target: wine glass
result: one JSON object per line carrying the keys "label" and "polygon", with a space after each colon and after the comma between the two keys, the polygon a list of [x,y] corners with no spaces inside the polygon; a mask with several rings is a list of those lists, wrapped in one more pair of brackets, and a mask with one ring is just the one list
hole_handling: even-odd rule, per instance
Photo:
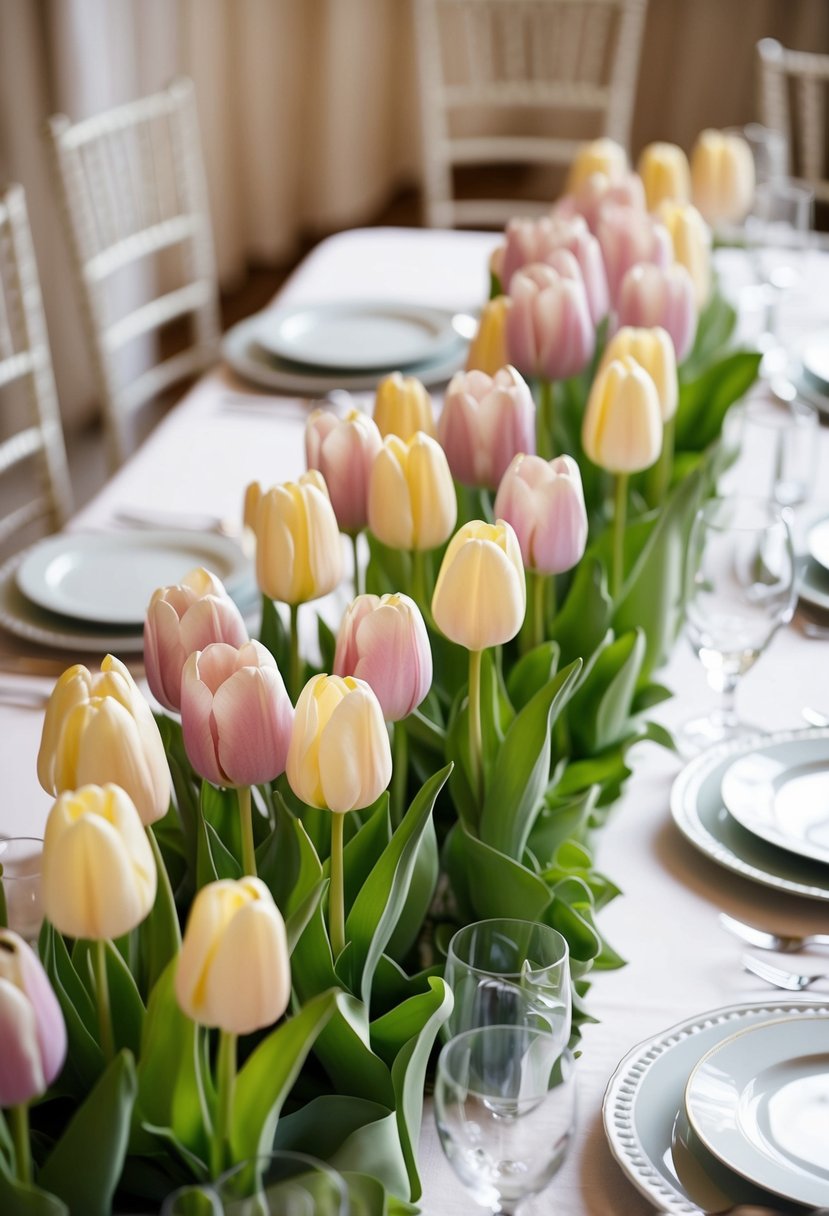
{"label": "wine glass", "polygon": [[543,1191],[562,1163],[575,1128],[576,1087],[573,1057],[568,1051],[561,1052],[559,1038],[544,1031],[520,1026],[491,1025],[463,1032],[443,1046],[438,1062],[434,1096],[435,1115],[441,1145],[455,1174],[478,1203],[506,1216],[516,1213],[524,1199]]}
{"label": "wine glass", "polygon": [[789,146],[786,134],[776,129],[767,127],[759,123],[753,122],[740,127],[726,128],[724,133],[740,136],[748,145],[751,151],[754,163],[755,183],[759,186],[771,181],[782,180],[788,176]]}
{"label": "wine glass", "polygon": [[36,945],[43,919],[41,899],[41,871],[43,840],[35,837],[0,837],[0,897],[5,900],[5,923],[31,945]]}
{"label": "wine glass", "polygon": [[444,976],[454,995],[454,1007],[446,1028],[446,1038],[480,1026],[498,1024],[534,1027],[554,1035],[560,1050],[567,1045],[571,1029],[572,1007],[568,944],[563,935],[548,925],[507,918],[498,918],[470,924],[456,932],[449,944]]}
{"label": "wine glass", "polygon": [[736,492],[750,493],[754,488],[784,507],[796,507],[807,501],[812,492],[816,476],[819,447],[819,416],[816,409],[793,393],[788,400],[757,396],[729,411],[726,421],[726,439],[737,459],[728,472],[728,486]]}
{"label": "wine glass", "polygon": [[798,275],[793,263],[796,253],[806,248],[813,221],[814,195],[812,190],[788,179],[770,179],[756,187],[752,209],[745,221],[746,242],[751,253],[755,272],[763,292],[763,331],[758,341],[759,348],[771,358],[765,360],[763,370],[768,373],[778,370],[785,361],[778,337],[779,308],[783,297],[798,282]]}
{"label": "wine glass", "polygon": [[795,590],[795,562],[787,511],[770,500],[736,497],[710,499],[697,513],[690,536],[688,556],[689,597],[687,605],[686,632],[693,648],[701,660],[711,687],[721,694],[721,706],[708,717],[689,722],[680,732],[680,747],[689,755],[717,741],[757,733],[738,719],[735,708],[735,693],[739,678],[754,665],[780,624],[792,618]]}

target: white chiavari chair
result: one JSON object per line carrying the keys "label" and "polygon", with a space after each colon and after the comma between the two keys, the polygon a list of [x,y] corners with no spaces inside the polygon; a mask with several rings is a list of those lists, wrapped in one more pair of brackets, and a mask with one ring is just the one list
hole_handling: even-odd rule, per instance
{"label": "white chiavari chair", "polygon": [[789,168],[792,175],[810,187],[818,201],[829,202],[829,170],[826,145],[829,72],[829,55],[785,49],[777,40],[768,38],[758,42],[760,112],[763,125],[781,132],[788,141],[790,160]]}

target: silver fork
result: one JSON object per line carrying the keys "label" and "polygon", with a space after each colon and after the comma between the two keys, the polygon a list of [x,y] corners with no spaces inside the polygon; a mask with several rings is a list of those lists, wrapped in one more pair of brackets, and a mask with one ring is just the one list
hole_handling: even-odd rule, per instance
{"label": "silver fork", "polygon": [[775,987],[785,990],[799,992],[808,988],[817,981],[829,978],[827,973],[802,974],[784,969],[769,963],[765,960],[746,954],[742,960],[745,969]]}
{"label": "silver fork", "polygon": [[754,947],[781,953],[795,953],[811,947],[829,947],[829,934],[785,935],[768,932],[741,921],[725,913],[721,913],[719,918],[721,924],[728,932]]}

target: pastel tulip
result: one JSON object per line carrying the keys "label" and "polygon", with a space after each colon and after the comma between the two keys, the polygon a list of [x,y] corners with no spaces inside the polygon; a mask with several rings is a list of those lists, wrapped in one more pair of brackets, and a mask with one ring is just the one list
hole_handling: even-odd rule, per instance
{"label": "pastel tulip", "polygon": [[70,937],[97,940],[117,938],[135,928],[150,913],[156,897],[157,871],[152,849],[134,803],[121,787],[90,785],[60,794],[50,811],[45,828],[41,880],[44,915],[62,933]]}
{"label": "pastel tulip", "polygon": [[595,345],[595,335],[583,280],[574,256],[564,250],[557,250],[550,258],[550,264],[537,264],[526,267],[514,275],[511,286],[513,305],[507,320],[507,343],[510,360],[523,374],[551,380],[566,379],[581,372],[593,356]]}
{"label": "pastel tulip", "polygon": [[632,357],[649,375],[657,390],[662,421],[667,422],[675,415],[678,401],[678,381],[676,359],[672,339],[663,328],[644,328],[622,327],[607,344],[599,370],[603,370],[614,360],[622,360],[627,356]]}
{"label": "pastel tulip", "polygon": [[494,506],[495,515],[511,524],[517,536],[525,568],[541,574],[556,574],[569,570],[580,561],[586,546],[588,526],[581,475],[578,465],[570,456],[562,455],[548,462],[534,455],[517,455],[500,483]]}
{"label": "pastel tulip", "polygon": [[517,634],[523,621],[526,607],[526,586],[520,546],[513,528],[503,519],[492,525],[476,519],[464,525],[453,537],[448,546],[438,575],[432,602],[432,613],[438,628],[451,640],[474,652],[509,641]]}
{"label": "pastel tulip", "polygon": [[641,328],[661,327],[669,333],[673,342],[677,363],[681,363],[692,349],[697,327],[697,311],[692,280],[686,268],[678,263],[662,268],[643,262],[631,268],[623,279],[619,295],[617,314],[620,325]]}
{"label": "pastel tulip", "polygon": [[400,372],[394,372],[380,382],[377,388],[374,409],[374,420],[383,438],[395,434],[406,442],[419,432],[435,437],[434,412],[430,396],[421,382],[412,376],[403,377]]}
{"label": "pastel tulip", "polygon": [[238,648],[222,643],[214,643],[190,655],[183,668],[181,688],[181,708],[184,743],[190,763],[200,775],[217,786],[242,787],[269,782],[284,771],[293,717],[293,710],[274,656],[255,639]]}
{"label": "pastel tulip", "polygon": [[741,136],[708,128],[700,133],[694,146],[691,159],[692,197],[695,205],[709,224],[741,222],[750,209],[754,197],[755,179],[754,162],[750,146]]}
{"label": "pastel tulip", "polygon": [[535,451],[535,406],[528,386],[515,369],[509,366],[497,371],[493,377],[479,371],[456,374],[448,386],[439,423],[439,439],[445,451],[453,476],[464,485],[496,488],[515,453]]}
{"label": "pastel tulip", "polygon": [[676,144],[665,142],[655,142],[646,146],[641,153],[637,167],[639,175],[643,182],[648,210],[655,211],[663,201],[674,201],[680,203],[687,203],[690,197],[690,168],[684,151]]}
{"label": "pastel tulip", "polygon": [[640,364],[628,355],[620,360],[614,360],[605,365],[596,377],[590,391],[583,421],[582,442],[586,454],[593,463],[613,473],[626,474],[640,471],[652,465],[660,455],[663,429],[658,392],[652,379]]}
{"label": "pastel tulip", "polygon": [[592,233],[597,234],[598,225],[605,207],[614,205],[630,207],[639,212],[647,210],[643,183],[636,173],[627,173],[617,179],[612,179],[603,173],[594,173],[587,178],[573,194],[566,195],[557,201],[552,210],[553,217],[569,219],[579,216],[583,217]]}
{"label": "pastel tulip", "polygon": [[248,638],[246,626],[238,609],[217,577],[203,568],[197,568],[189,573],[180,584],[157,589],[150,600],[144,627],[144,651],[147,682],[156,700],[169,710],[178,711],[180,704],[181,671],[189,655],[213,642],[223,641],[233,646],[241,646]]}
{"label": "pastel tulip", "polygon": [[387,787],[391,777],[392,765],[388,733],[379,701],[367,683],[358,678],[323,675],[314,676],[304,687],[297,702],[295,722],[288,753],[286,773],[291,789],[306,804],[340,814],[371,805]]}
{"label": "pastel tulip", "polygon": [[606,314],[609,306],[607,280],[600,248],[582,216],[576,215],[569,219],[552,216],[537,220],[521,219],[511,220],[507,227],[503,261],[503,283],[505,291],[509,291],[515,272],[535,262],[555,264],[551,257],[558,249],[564,249],[574,256],[579,267],[585,287],[592,321],[595,326]]}
{"label": "pastel tulip", "polygon": [[616,306],[622,281],[628,270],[637,263],[652,263],[664,268],[673,261],[673,253],[670,235],[664,226],[651,216],[628,207],[609,205],[602,210],[597,233],[602,250],[606,268],[611,301]]}
{"label": "pastel tulip", "polygon": [[375,460],[370,480],[368,506],[369,528],[382,543],[392,548],[421,551],[436,548],[445,542],[454,527],[457,515],[457,505],[452,477],[445,453],[435,439],[419,431],[408,442],[395,435],[387,436]]}
{"label": "pastel tulip", "polygon": [[486,303],[482,310],[477,332],[470,345],[466,363],[467,371],[478,370],[492,375],[508,362],[506,351],[506,319],[511,303],[507,296],[501,295]]}
{"label": "pastel tulip", "polygon": [[379,701],[385,720],[396,722],[408,716],[422,701],[430,689],[432,680],[432,656],[426,627],[419,609],[413,600],[402,594],[387,594],[381,597],[367,594],[356,597],[346,610],[338,632],[333,674],[343,677],[353,676],[369,685]]}
{"label": "pastel tulip", "polygon": [[601,173],[612,179],[620,178],[628,169],[628,160],[626,151],[618,142],[606,137],[602,137],[586,143],[580,147],[572,163],[568,174],[566,188],[568,193],[575,192],[592,174]]}
{"label": "pastel tulip", "polygon": [[273,1024],[285,1013],[290,999],[291,983],[288,945],[283,918],[267,887],[256,877],[245,877],[237,881],[220,880],[200,888],[191,906],[175,975],[175,996],[182,1011],[195,1022],[235,1035],[248,1034]]}
{"label": "pastel tulip", "polygon": [[295,482],[286,482],[262,493],[255,516],[257,582],[263,593],[273,599],[294,605],[321,597],[334,590],[343,577],[343,551],[337,521],[328,493],[325,481],[319,471],[311,469]]}
{"label": "pastel tulip", "polygon": [[374,421],[365,412],[352,408],[342,420],[330,411],[318,409],[311,413],[306,424],[305,444],[308,469],[317,469],[322,473],[339,526],[342,531],[354,535],[366,527],[368,484],[372,465],[383,440]]}
{"label": "pastel tulip", "polygon": [[61,1071],[66,1056],[67,1040],[65,1024],[59,1003],[37,955],[17,934],[7,929],[0,929],[0,1087],[0,1107],[13,1107],[27,1103],[43,1094]]}
{"label": "pastel tulip", "polygon": [[260,482],[253,482],[248,484],[245,490],[243,506],[243,521],[244,527],[252,532],[255,532],[258,508],[263,495],[263,490]]}
{"label": "pastel tulip", "polygon": [[503,251],[503,246],[497,246],[491,253],[489,261],[489,270],[491,286],[497,288],[500,293],[502,289]]}
{"label": "pastel tulip", "polygon": [[171,780],[161,736],[149,706],[123,663],[110,654],[101,663],[101,672],[93,674],[80,664],[67,669],[57,682],[47,705],[37,763],[39,782],[48,793],[56,795],[88,783],[101,784],[109,782],[119,785],[129,794],[146,826],[154,822],[167,813],[171,794]]}
{"label": "pastel tulip", "polygon": [[675,261],[687,269],[693,282],[697,308],[702,310],[711,295],[711,231],[698,210],[690,204],[684,206],[665,202],[659,210],[659,217],[671,236]]}

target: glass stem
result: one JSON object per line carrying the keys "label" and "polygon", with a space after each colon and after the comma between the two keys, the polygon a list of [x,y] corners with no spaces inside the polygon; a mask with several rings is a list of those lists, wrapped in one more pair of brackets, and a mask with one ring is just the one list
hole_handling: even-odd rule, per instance
{"label": "glass stem", "polygon": [[301,685],[298,619],[299,604],[290,604],[290,659],[289,678],[290,686],[289,690],[291,698],[295,705],[301,690]]}
{"label": "glass stem", "polygon": [[344,813],[331,813],[331,847],[329,904],[330,938],[333,955],[335,962],[345,947],[344,875],[343,853],[344,849]]}
{"label": "glass stem", "polygon": [[94,943],[93,957],[95,972],[96,997],[101,1047],[107,1064],[114,1059],[115,1051],[107,970],[106,951],[107,943],[104,938]]}
{"label": "glass stem", "polygon": [[350,539],[351,539],[353,560],[353,573],[354,593],[355,597],[363,594],[364,588],[359,558],[359,533],[352,533]]}
{"label": "glass stem", "polygon": [[211,1172],[214,1179],[220,1175],[225,1168],[225,1150],[230,1131],[236,1075],[236,1053],[237,1035],[220,1030],[217,1060],[217,1110],[215,1130],[211,1150]]}
{"label": "glass stem", "polygon": [[29,1185],[32,1181],[32,1167],[31,1148],[29,1130],[28,1105],[24,1103],[10,1107],[7,1112],[15,1151],[17,1179],[24,1185]]}
{"label": "glass stem", "polygon": [[726,729],[732,729],[738,725],[738,718],[736,710],[736,695],[737,681],[734,677],[724,682],[721,692],[721,704],[712,716],[719,725]]}
{"label": "glass stem", "polygon": [[240,818],[242,849],[242,857],[243,873],[247,875],[256,876],[257,872],[253,831],[251,790],[249,786],[237,787],[237,794]]}
{"label": "glass stem", "polygon": [[484,792],[483,771],[483,755],[481,713],[481,673],[482,651],[469,651],[469,694],[468,701],[469,723],[469,740],[471,775],[473,791],[479,810],[482,809]]}

